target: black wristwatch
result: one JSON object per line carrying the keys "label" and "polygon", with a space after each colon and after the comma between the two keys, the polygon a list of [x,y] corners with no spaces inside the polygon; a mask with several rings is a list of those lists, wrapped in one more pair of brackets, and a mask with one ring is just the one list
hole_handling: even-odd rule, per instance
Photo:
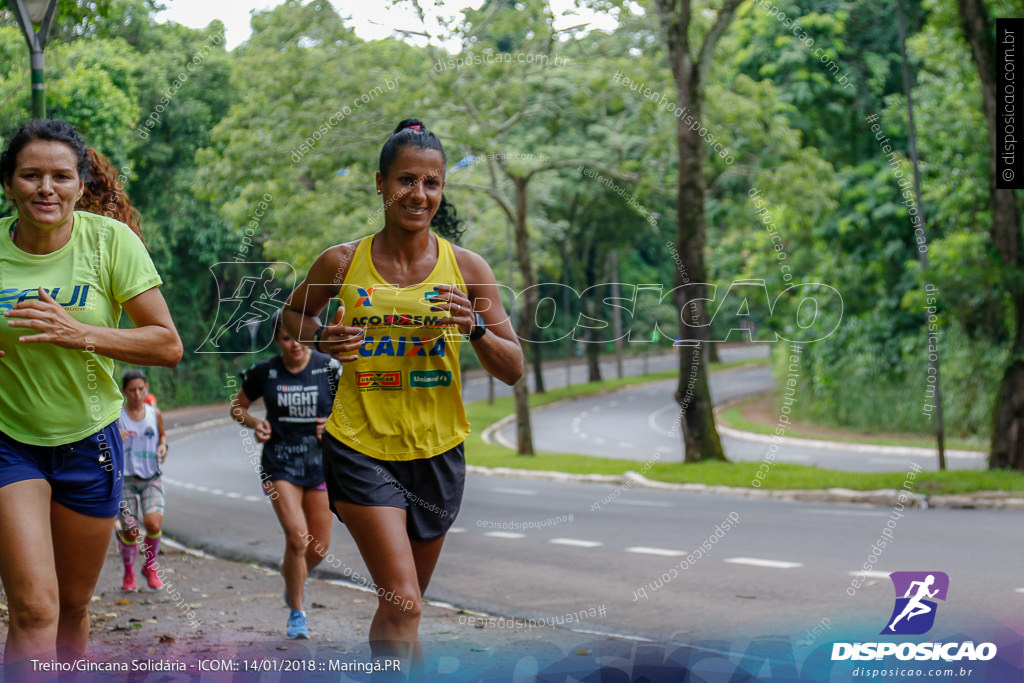
{"label": "black wristwatch", "polygon": [[474,326],[468,336],[469,341],[476,341],[485,335],[487,331],[486,323],[480,312],[474,312],[475,318]]}
{"label": "black wristwatch", "polygon": [[322,324],[317,330],[314,335],[314,342],[313,346],[318,352],[322,352],[319,345],[321,340],[321,336],[326,326]]}

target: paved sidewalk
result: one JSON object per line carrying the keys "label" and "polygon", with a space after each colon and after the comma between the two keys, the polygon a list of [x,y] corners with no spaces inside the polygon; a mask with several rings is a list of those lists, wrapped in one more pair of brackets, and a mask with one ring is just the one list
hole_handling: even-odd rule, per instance
{"label": "paved sidewalk", "polygon": [[[377,600],[371,593],[311,577],[306,598],[311,640],[288,640],[283,634],[289,611],[282,601],[283,582],[278,572],[261,567],[200,556],[163,544],[159,560],[166,586],[158,592],[145,588],[145,579],[138,574],[139,592],[127,593],[120,589],[122,570],[119,552],[112,541],[90,609],[92,626],[87,658],[108,667],[128,667],[129,673],[92,672],[77,680],[156,680],[172,671],[170,680],[222,680],[249,681],[306,680],[309,673],[285,672],[298,661],[315,666],[321,680],[368,680],[353,669],[370,663],[367,633]],[[631,650],[635,643],[552,627],[529,628],[524,624],[511,625],[497,618],[483,626],[479,616],[428,603],[424,608],[419,632],[425,645],[425,680],[476,681],[488,673],[505,672],[493,680],[509,680],[520,658],[532,657],[539,666],[552,665],[567,671],[593,671],[595,651],[612,647]],[[6,596],[0,591],[0,641],[7,636]],[[233,667],[233,673],[206,673],[200,669],[220,666]]]}

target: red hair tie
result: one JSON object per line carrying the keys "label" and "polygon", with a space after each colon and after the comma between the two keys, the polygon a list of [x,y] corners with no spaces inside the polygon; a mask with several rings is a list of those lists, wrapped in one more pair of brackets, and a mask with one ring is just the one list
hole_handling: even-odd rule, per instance
{"label": "red hair tie", "polygon": [[421,125],[411,125],[407,127],[410,129],[417,130],[419,130],[421,129]]}

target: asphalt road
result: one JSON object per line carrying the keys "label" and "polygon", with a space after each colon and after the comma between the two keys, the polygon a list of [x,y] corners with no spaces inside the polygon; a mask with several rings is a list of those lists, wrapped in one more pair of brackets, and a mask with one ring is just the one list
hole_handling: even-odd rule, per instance
{"label": "asphalt road", "polygon": [[[1024,513],[1003,511],[895,510],[862,506],[801,503],[591,484],[469,475],[463,509],[447,542],[427,598],[497,615],[567,621],[566,614],[587,616],[575,629],[683,642],[777,634],[801,634],[826,620],[833,635],[845,630],[869,639],[881,629],[892,608],[893,590],[886,573],[899,570],[939,570],[951,576],[950,600],[941,609],[959,629],[990,617],[1021,628],[1024,617],[1024,582],[1018,570],[1024,563]],[[283,537],[268,503],[261,497],[256,470],[245,450],[239,428],[231,424],[173,438],[165,475],[167,498],[165,528],[172,537],[224,557],[276,564],[283,549]],[[337,579],[352,571],[367,573],[345,528],[335,521],[332,566],[321,566]],[[727,372],[740,389],[758,375],[758,368]],[[854,589],[852,575],[868,561],[874,573]],[[691,563],[688,555],[706,543],[709,550]],[[890,536],[884,548],[875,547],[885,528]],[[739,522],[723,529],[730,517]],[[656,384],[645,388],[657,396]]]}
{"label": "asphalt road", "polygon": [[[560,404],[533,412],[532,425],[535,442],[543,450],[641,461],[682,462],[682,439],[678,424],[679,407],[672,397],[678,383],[674,379],[631,387],[615,393]],[[809,447],[782,443],[773,454],[775,461],[846,471],[865,472],[905,471],[915,462],[930,470],[937,470],[937,456],[891,453],[886,450],[860,445],[828,447]],[[770,366],[755,366],[712,373],[710,381],[712,400],[717,405],[772,390],[775,384]],[[727,458],[734,461],[763,461],[771,445],[764,442],[721,436]],[[947,453],[948,469],[985,469],[987,465],[984,453],[975,455]],[[496,432],[496,439],[513,448],[516,438],[514,423]]]}
{"label": "asphalt road", "polygon": [[[679,350],[661,351],[645,356],[631,356],[623,358],[623,376],[632,376],[679,368]],[[584,359],[575,359],[568,369],[563,361],[545,362],[545,389],[551,389],[588,382],[588,371]],[[719,346],[719,357],[724,362],[768,356],[770,349],[768,343],[756,344]],[[488,398],[489,379],[480,372],[476,372],[463,379],[463,398],[467,403]],[[604,357],[600,364],[603,379],[617,378],[617,368],[614,360]],[[512,396],[512,388],[494,380],[494,397]],[[528,364],[526,371],[528,386],[532,392],[535,388],[533,368]]]}
{"label": "asphalt road", "polygon": [[[1018,623],[1024,610],[1024,581],[1018,572],[1024,561],[1024,513],[1001,511],[911,510],[898,511],[861,506],[800,503],[577,483],[553,482],[470,475],[460,517],[447,542],[427,597],[465,608],[528,619],[554,618],[603,608],[605,616],[586,620],[577,628],[658,639],[735,638],[777,633],[799,633],[826,618],[833,624],[883,621],[891,610],[893,590],[885,574],[897,570],[935,569],[949,573],[957,601],[943,608],[967,620],[985,614]],[[257,478],[242,449],[238,429],[222,427],[174,440],[174,460],[168,462],[166,531],[175,538],[220,556],[276,563],[283,548],[283,538],[270,507],[260,496]],[[334,568],[324,565],[330,575],[344,579],[345,568],[368,574],[345,528],[336,522],[332,548]],[[872,584],[847,594],[854,572],[864,565],[890,519],[896,527],[873,567]],[[739,523],[720,533],[706,555],[680,571],[680,564],[731,517]],[[677,575],[659,586],[660,578],[674,567]]]}

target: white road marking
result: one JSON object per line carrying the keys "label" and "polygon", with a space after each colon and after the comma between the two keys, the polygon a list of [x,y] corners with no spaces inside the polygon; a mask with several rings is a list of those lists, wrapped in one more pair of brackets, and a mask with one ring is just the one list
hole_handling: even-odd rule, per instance
{"label": "white road marking", "polygon": [[215,495],[224,495],[224,491],[220,489],[213,489],[209,492]]}
{"label": "white road marking", "polygon": [[1024,588],[1018,588],[1017,587],[1016,592],[1020,593],[1024,593]]}
{"label": "white road marking", "polygon": [[674,437],[678,435],[658,425],[656,422],[659,416],[663,413],[674,410],[676,411],[680,410],[678,404],[672,403],[658,410],[653,412],[648,415],[648,425],[653,431],[667,436]]}
{"label": "white road marking", "polygon": [[456,533],[463,533],[467,532],[467,528],[457,527],[451,527],[448,531],[449,534]]}
{"label": "white road marking", "polygon": [[240,494],[233,492],[229,492],[225,495],[229,498],[236,499],[240,499],[242,498],[241,494]]}
{"label": "white road marking", "polygon": [[495,488],[491,490],[498,493],[514,495],[518,495],[531,496],[537,495],[536,491],[512,488]]}
{"label": "white road marking", "polygon": [[626,552],[641,554],[646,554],[667,557],[676,557],[686,555],[685,551],[639,546],[626,548]]}
{"label": "white road marking", "polygon": [[873,517],[888,516],[889,512],[879,511],[847,510],[837,510],[816,509],[812,510],[803,510],[804,514],[817,515],[852,516],[869,516]]}
{"label": "white road marking", "polygon": [[606,443],[606,439],[599,437],[594,437],[593,440],[595,444],[602,445]]}
{"label": "white road marking", "polygon": [[495,531],[491,532],[484,533],[485,536],[496,538],[511,539],[515,539],[524,538],[526,534],[512,532]]}
{"label": "white road marking", "polygon": [[637,501],[618,499],[616,499],[611,502],[621,505],[628,505],[642,507],[660,507],[664,508],[671,507],[671,503],[647,501]]}
{"label": "white road marking", "polygon": [[875,570],[868,570],[866,571],[848,571],[847,574],[851,576],[857,576],[862,575],[868,578],[885,579],[889,578],[889,573]]}
{"label": "white road marking", "polygon": [[259,502],[262,500],[260,497],[249,495],[243,497],[243,499],[249,502]]}
{"label": "white road marking", "polygon": [[591,541],[567,538],[556,538],[549,540],[549,543],[560,545],[588,548],[597,547],[604,544],[601,542]]}
{"label": "white road marking", "polygon": [[724,561],[729,563],[770,568],[788,569],[804,566],[801,563],[754,558],[736,557],[738,558],[729,558]]}
{"label": "white road marking", "polygon": [[786,454],[779,457],[779,461],[783,462],[790,461],[797,461],[804,462],[812,460],[811,456],[804,455],[790,454]]}

